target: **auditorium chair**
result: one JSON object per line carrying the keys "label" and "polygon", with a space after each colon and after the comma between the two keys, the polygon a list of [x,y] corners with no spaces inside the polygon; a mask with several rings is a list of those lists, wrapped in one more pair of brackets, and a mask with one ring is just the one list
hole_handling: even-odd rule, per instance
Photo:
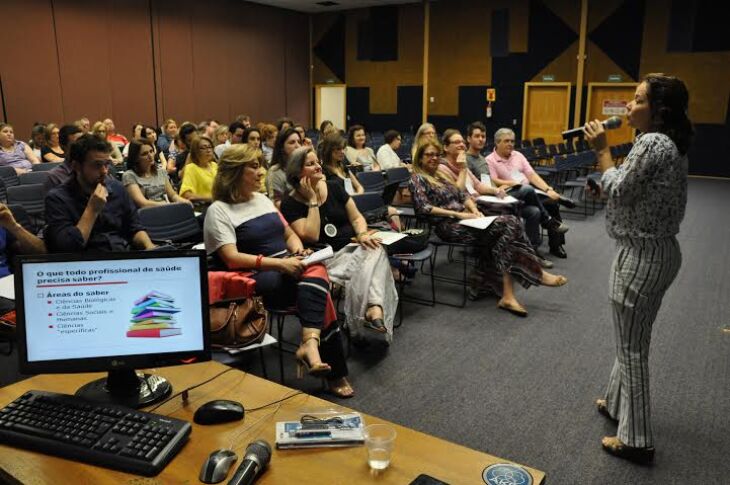
{"label": "auditorium chair", "polygon": [[143,208],[138,211],[139,219],[153,242],[160,244],[170,244],[181,247],[189,247],[203,240],[200,224],[194,213],[193,208],[187,203],[175,203]]}
{"label": "auditorium chair", "polygon": [[33,171],[18,175],[19,185],[40,184],[44,184],[48,178],[49,175],[47,171]]}

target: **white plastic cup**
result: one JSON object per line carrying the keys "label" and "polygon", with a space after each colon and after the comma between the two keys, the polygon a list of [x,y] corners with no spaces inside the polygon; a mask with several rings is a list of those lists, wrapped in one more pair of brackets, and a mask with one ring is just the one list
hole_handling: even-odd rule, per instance
{"label": "white plastic cup", "polygon": [[371,469],[375,471],[385,470],[389,466],[396,436],[396,431],[392,426],[385,424],[372,424],[364,428],[364,436],[368,454],[368,463]]}

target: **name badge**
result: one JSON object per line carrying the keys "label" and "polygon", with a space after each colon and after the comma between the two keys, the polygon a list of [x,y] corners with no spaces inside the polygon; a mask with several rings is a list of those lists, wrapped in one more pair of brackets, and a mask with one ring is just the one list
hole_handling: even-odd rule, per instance
{"label": "name badge", "polygon": [[328,237],[332,238],[336,236],[338,232],[336,227],[333,223],[329,223],[324,226],[324,232]]}

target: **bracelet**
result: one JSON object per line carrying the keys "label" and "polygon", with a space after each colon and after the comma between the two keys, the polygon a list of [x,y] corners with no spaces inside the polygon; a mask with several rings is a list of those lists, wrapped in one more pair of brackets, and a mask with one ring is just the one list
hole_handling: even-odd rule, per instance
{"label": "bracelet", "polygon": [[262,261],[264,257],[263,254],[259,254],[256,259],[255,265],[255,269],[261,269],[261,267]]}

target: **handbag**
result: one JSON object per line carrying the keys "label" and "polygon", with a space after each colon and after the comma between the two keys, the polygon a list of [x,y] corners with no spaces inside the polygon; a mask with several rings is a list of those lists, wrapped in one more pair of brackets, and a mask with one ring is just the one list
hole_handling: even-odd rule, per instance
{"label": "handbag", "polygon": [[243,300],[223,301],[213,305],[209,308],[210,320],[211,344],[213,348],[240,348],[261,342],[268,331],[268,324],[267,313],[260,297],[252,297]]}
{"label": "handbag", "polygon": [[406,234],[406,237],[390,245],[386,246],[387,253],[392,256],[395,255],[404,254],[409,255],[417,253],[425,249],[428,245],[430,236],[428,230],[415,228],[402,231],[403,234]]}

